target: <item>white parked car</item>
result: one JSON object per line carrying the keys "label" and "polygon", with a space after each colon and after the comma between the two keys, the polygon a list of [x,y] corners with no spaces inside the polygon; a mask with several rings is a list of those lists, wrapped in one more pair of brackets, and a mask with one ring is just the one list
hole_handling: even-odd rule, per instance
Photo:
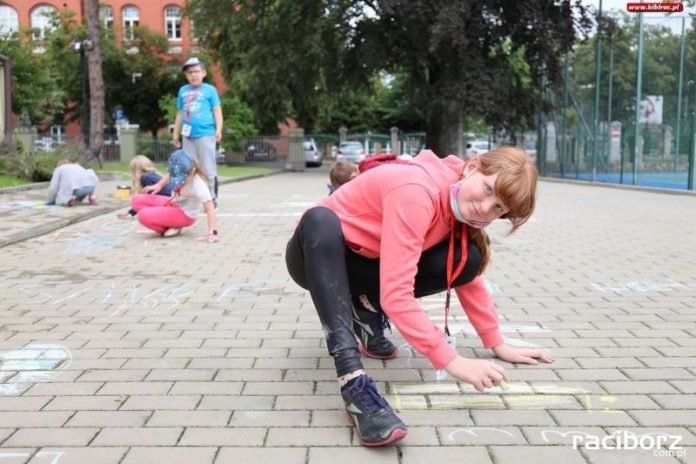
{"label": "white parked car", "polygon": [[337,161],[345,160],[356,164],[366,158],[366,154],[362,143],[358,141],[346,141],[341,143],[338,149],[336,157]]}
{"label": "white parked car", "polygon": [[489,151],[496,146],[486,140],[473,140],[466,143],[466,155],[469,157],[476,156],[480,155]]}

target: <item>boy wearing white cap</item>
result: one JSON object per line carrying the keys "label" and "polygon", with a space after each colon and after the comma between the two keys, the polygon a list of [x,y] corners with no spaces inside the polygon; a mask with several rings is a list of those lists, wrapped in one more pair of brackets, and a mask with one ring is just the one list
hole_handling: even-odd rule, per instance
{"label": "boy wearing white cap", "polygon": [[208,175],[210,188],[214,203],[217,205],[217,179],[216,156],[216,143],[222,140],[223,116],[219,96],[214,86],[203,82],[206,75],[205,65],[199,58],[193,57],[187,60],[182,67],[189,83],[179,89],[177,101],[177,110],[172,137],[172,143],[177,147],[182,148],[182,143],[179,136],[183,139],[183,149],[201,163],[202,167]]}

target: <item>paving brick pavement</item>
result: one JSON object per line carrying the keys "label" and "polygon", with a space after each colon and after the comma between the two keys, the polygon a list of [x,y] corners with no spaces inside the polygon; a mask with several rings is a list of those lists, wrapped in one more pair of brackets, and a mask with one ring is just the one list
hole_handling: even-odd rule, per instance
{"label": "paving brick pavement", "polygon": [[[221,463],[410,463],[441,462],[498,463],[577,462],[696,463],[696,294],[695,197],[541,181],[537,213],[518,233],[506,237],[504,224],[492,224],[493,263],[486,277],[500,311],[502,333],[510,344],[548,348],[557,360],[553,365],[513,366],[506,363],[511,389],[478,394],[469,386],[438,379],[426,360],[412,351],[397,333],[393,337],[402,352],[391,361],[366,360],[366,366],[412,431],[397,447],[374,450],[362,448],[345,419],[322,333],[308,294],[289,280],[284,265],[284,247],[302,210],[326,193],[326,169],[272,176],[222,186],[219,211],[221,242],[212,245],[194,239],[205,232],[205,219],[171,239],[157,238],[133,221],[121,221],[109,212],[0,249],[0,463],[42,464]],[[462,312],[457,310],[450,326],[456,331],[460,353],[490,359]],[[639,438],[646,447],[662,439],[660,449],[595,449],[603,437]],[[443,322],[443,296],[422,300],[434,321]],[[5,220],[0,237],[17,232],[15,227]],[[677,436],[681,440],[676,451],[666,448]]]}

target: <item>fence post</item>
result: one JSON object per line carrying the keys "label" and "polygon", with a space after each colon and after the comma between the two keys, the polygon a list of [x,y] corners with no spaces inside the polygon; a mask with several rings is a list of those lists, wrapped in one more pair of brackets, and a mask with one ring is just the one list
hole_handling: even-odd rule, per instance
{"label": "fence post", "polygon": [[119,129],[120,149],[120,161],[123,163],[129,163],[137,154],[138,149],[137,140],[139,130],[139,126],[134,124],[135,125],[123,126]]}
{"label": "fence post", "polygon": [[693,113],[691,119],[691,129],[689,145],[689,152],[688,173],[687,190],[694,190],[694,182],[696,175],[696,165],[695,161],[696,149],[696,113]]}
{"label": "fence post", "polygon": [[391,127],[390,130],[390,143],[391,153],[395,153],[395,154],[399,155],[401,154],[399,148],[399,139],[398,137],[399,131],[398,127]]}
{"label": "fence post", "polygon": [[27,154],[31,153],[33,149],[33,144],[37,134],[36,128],[32,127],[18,127],[14,132],[14,136],[17,143],[21,145],[22,153]]}
{"label": "fence post", "polygon": [[293,171],[304,171],[305,169],[304,153],[303,149],[304,135],[304,128],[294,128],[289,130],[289,153],[285,169]]}

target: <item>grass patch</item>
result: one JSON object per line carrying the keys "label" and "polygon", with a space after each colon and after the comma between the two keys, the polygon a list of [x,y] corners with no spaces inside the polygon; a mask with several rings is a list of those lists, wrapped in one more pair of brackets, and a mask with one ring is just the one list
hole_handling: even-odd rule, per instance
{"label": "grass patch", "polygon": [[33,182],[31,180],[19,177],[12,176],[6,175],[0,175],[0,188],[4,187],[8,187],[28,184]]}
{"label": "grass patch", "polygon": [[[265,167],[249,166],[238,166],[218,165],[217,168],[219,177],[237,177],[253,175],[264,174],[273,171],[274,169]],[[130,173],[128,164],[122,163],[108,162],[103,165],[103,171],[119,172],[127,174],[126,178],[129,178]],[[156,169],[161,173],[165,173],[167,169],[166,164],[155,164]]]}

